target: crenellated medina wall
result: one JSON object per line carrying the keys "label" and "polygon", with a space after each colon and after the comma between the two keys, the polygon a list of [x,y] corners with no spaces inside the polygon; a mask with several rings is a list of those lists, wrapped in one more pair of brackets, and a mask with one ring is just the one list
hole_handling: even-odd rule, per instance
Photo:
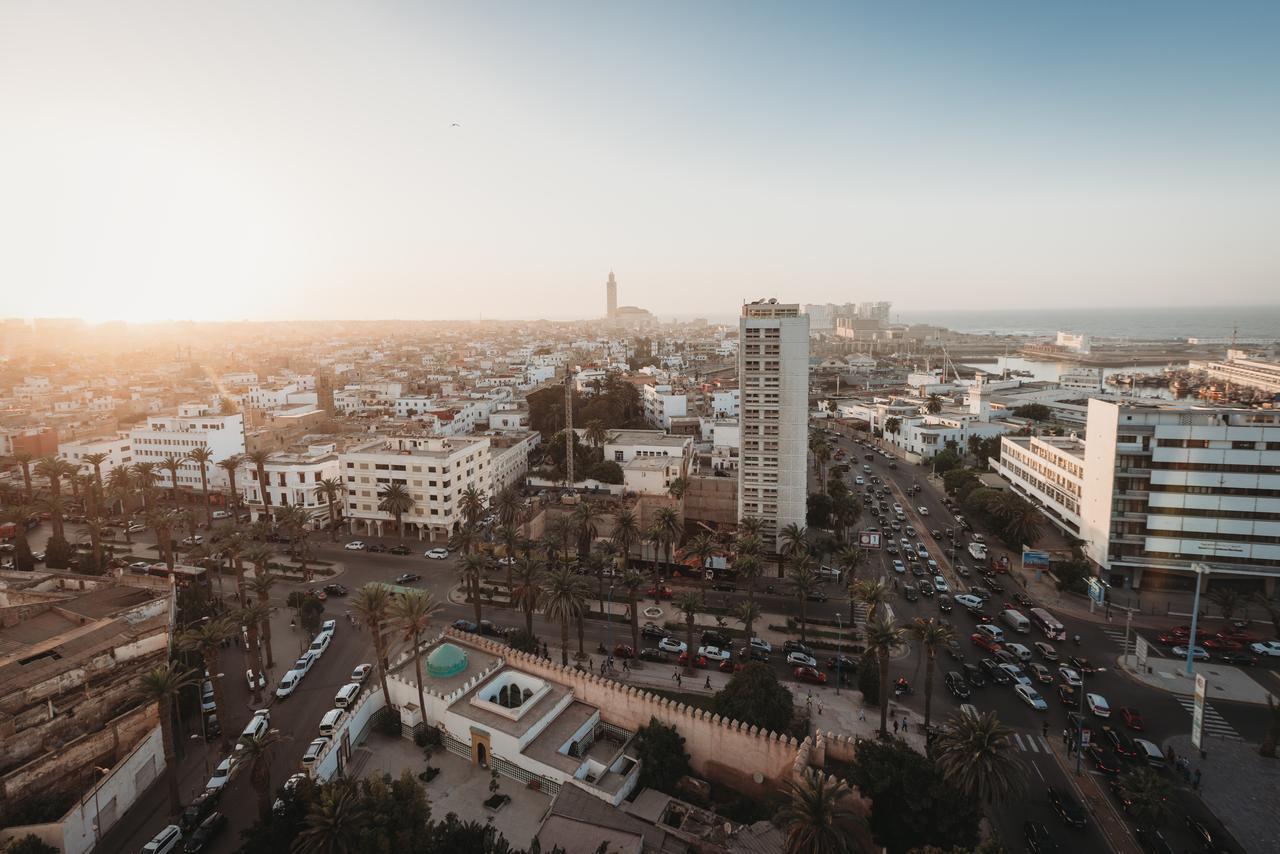
{"label": "crenellated medina wall", "polygon": [[651,718],[676,728],[683,738],[694,770],[704,777],[724,783],[747,794],[766,794],[774,791],[777,785],[793,777],[801,745],[796,739],[731,720],[574,667],[567,667],[477,636],[448,629],[445,633],[453,642],[481,649],[505,659],[510,666],[567,686],[573,691],[575,698],[600,709],[603,719],[629,730],[636,730],[648,724]]}

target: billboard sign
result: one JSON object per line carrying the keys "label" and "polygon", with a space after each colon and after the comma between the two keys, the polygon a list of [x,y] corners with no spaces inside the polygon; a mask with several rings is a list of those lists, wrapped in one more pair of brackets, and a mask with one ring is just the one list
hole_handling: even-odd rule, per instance
{"label": "billboard sign", "polygon": [[1195,683],[1193,715],[1191,738],[1193,746],[1198,750],[1202,749],[1202,742],[1203,722],[1206,688],[1206,680],[1202,674],[1197,673]]}
{"label": "billboard sign", "polygon": [[1093,602],[1100,605],[1104,603],[1106,598],[1106,589],[1107,585],[1098,578],[1090,578],[1088,581],[1088,595]]}
{"label": "billboard sign", "polygon": [[1144,636],[1138,635],[1136,639],[1136,653],[1137,669],[1146,669],[1148,656],[1148,644]]}
{"label": "billboard sign", "polygon": [[874,529],[867,529],[859,533],[859,544],[862,549],[880,549],[882,546],[881,541],[882,535],[880,530]]}
{"label": "billboard sign", "polygon": [[1050,557],[1047,551],[1032,550],[1024,548],[1022,554],[1022,562],[1024,571],[1027,567],[1033,567],[1035,571],[1034,579],[1038,581],[1041,579],[1042,571],[1048,568],[1050,563]]}

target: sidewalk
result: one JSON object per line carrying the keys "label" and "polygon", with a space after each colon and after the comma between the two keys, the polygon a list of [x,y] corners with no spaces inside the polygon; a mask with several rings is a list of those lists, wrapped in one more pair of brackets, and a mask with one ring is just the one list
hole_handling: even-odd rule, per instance
{"label": "sidewalk", "polygon": [[[1268,696],[1274,696],[1277,692],[1269,691],[1240,668],[1209,662],[1194,663],[1194,672],[1205,676],[1207,687],[1206,699],[1245,703],[1266,706]],[[1146,670],[1135,670],[1135,656],[1120,656],[1117,660],[1117,671],[1127,677],[1148,687],[1171,693],[1190,696],[1194,693],[1195,677],[1185,673],[1185,659],[1160,658],[1148,657]]]}
{"label": "sidewalk", "polygon": [[[1261,757],[1257,752],[1257,745],[1240,742],[1225,742],[1215,741],[1206,758],[1193,760],[1196,767],[1203,771],[1202,784],[1197,795],[1246,852],[1280,851],[1280,824],[1276,820],[1276,805],[1280,803],[1280,761]],[[1167,740],[1163,746],[1171,746],[1179,756],[1195,757],[1196,753],[1188,736],[1176,736]]]}

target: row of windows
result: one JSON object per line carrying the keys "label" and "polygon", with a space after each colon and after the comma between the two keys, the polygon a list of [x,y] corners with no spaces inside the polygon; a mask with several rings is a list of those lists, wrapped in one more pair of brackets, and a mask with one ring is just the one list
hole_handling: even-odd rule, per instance
{"label": "row of windows", "polygon": [[1235,450],[1280,450],[1280,442],[1244,440],[1232,440],[1229,444],[1225,441],[1198,439],[1175,439],[1161,438],[1157,440],[1158,447],[1172,447],[1194,449],[1203,449],[1207,448],[1224,449],[1229,448]]}
{"label": "row of windows", "polygon": [[1278,469],[1273,465],[1255,465],[1181,462],[1153,461],[1148,464],[1149,468],[1173,471],[1206,471],[1226,473],[1233,473],[1276,474]]}
{"label": "row of windows", "polygon": [[1153,515],[1166,515],[1209,518],[1240,519],[1248,519],[1270,521],[1280,520],[1280,513],[1272,513],[1260,511],[1245,511],[1210,508],[1206,509],[1198,508],[1148,507],[1146,513]]}

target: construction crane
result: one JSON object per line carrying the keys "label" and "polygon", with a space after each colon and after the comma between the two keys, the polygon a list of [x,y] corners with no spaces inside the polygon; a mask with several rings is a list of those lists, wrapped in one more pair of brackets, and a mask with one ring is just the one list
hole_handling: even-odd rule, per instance
{"label": "construction crane", "polygon": [[566,370],[564,388],[566,463],[565,461],[566,480],[568,488],[572,489],[575,481],[574,468],[573,399],[573,374],[571,365],[566,365]]}

